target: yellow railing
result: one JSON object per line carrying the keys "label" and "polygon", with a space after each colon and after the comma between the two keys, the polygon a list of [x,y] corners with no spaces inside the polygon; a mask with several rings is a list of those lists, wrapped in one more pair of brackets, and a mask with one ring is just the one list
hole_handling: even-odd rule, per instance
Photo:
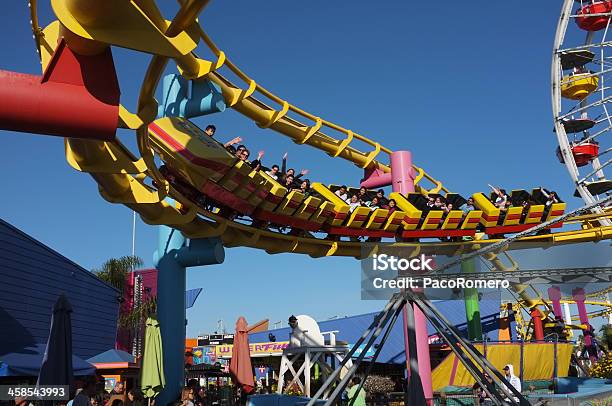
{"label": "yellow railing", "polygon": [[[201,209],[171,186],[159,172],[153,158],[153,154],[146,131],[146,125],[156,117],[157,103],[153,95],[169,58],[155,55],[152,59],[144,78],[137,107],[137,114],[130,113],[121,105],[120,112],[123,126],[136,130],[138,138],[138,148],[141,155],[140,159],[132,156],[119,140],[109,143],[78,140],[67,140],[67,155],[72,154],[69,160],[76,169],[89,172],[99,185],[102,196],[109,201],[123,204],[140,213],[144,221],[150,224],[165,224],[182,231],[188,237],[219,236],[228,247],[241,245],[263,249],[271,253],[288,252],[307,254],[314,256],[334,255],[358,257],[362,255],[362,245],[354,242],[334,241],[312,237],[300,237],[259,229],[229,220],[211,212]],[[194,54],[185,55],[176,62],[180,65],[205,67],[209,78],[234,87],[230,82],[215,72],[222,66],[226,66],[249,86],[246,90],[241,88],[236,104],[249,98],[256,107],[275,112],[266,120],[258,123],[261,127],[272,127],[281,122],[304,129],[303,137],[296,141],[319,147],[324,142],[328,153],[354,162],[365,168],[375,165],[388,172],[389,167],[375,160],[381,152],[388,154],[392,151],[361,135],[297,108],[260,86],[226,58],[205,33],[199,28],[201,37],[217,57],[217,63],[210,63],[197,58]],[[561,244],[612,238],[612,227],[594,228],[526,237],[513,246],[521,247],[523,241],[529,246],[541,244]],[[405,246],[417,246],[425,252],[451,255],[459,252],[472,250],[474,245],[493,243],[496,239],[455,242],[401,243]],[[53,51],[51,46],[57,38],[44,38],[43,32],[39,27],[35,0],[30,1],[33,33],[40,56]],[[423,177],[436,185],[431,191],[447,190],[441,183],[430,176],[421,168],[415,166],[417,184]],[[180,14],[184,25],[196,8],[201,6],[203,0],[186,1],[183,6],[192,8]],[[274,110],[252,96],[256,91],[281,106],[280,110]],[[319,131],[323,126],[345,134],[345,140],[337,140]],[[357,150],[350,145],[356,139],[374,148],[366,153]],[[314,122],[309,126],[302,124],[287,116],[289,111]],[[178,207],[173,207],[163,200],[167,194],[178,202]],[[153,179],[157,190],[146,184],[146,174]],[[589,221],[584,217],[575,220]],[[157,21],[159,28],[163,22]],[[70,159],[78,157],[80,161]]]}

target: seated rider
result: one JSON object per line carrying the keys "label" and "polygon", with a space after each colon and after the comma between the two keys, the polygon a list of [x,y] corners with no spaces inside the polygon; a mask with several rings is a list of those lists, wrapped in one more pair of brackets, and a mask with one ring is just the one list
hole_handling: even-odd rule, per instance
{"label": "seated rider", "polygon": [[382,206],[386,205],[388,203],[388,199],[385,198],[383,189],[379,189],[376,194],[376,196]]}
{"label": "seated rider", "polygon": [[350,198],[349,202],[348,203],[350,207],[349,210],[349,212],[353,212],[355,209],[356,208],[361,206],[361,203],[357,194],[353,194]]}
{"label": "seated rider", "polygon": [[371,201],[367,202],[365,205],[370,208],[371,211],[375,211],[375,210],[380,208],[381,204],[379,199],[376,195],[375,197],[373,197]]}
{"label": "seated rider", "polygon": [[300,183],[300,187],[298,189],[300,192],[306,196],[310,195],[310,182],[308,179],[305,179]]}
{"label": "seated rider", "polygon": [[[213,138],[216,131],[216,127],[213,125],[207,125],[207,126],[204,131],[205,134],[212,138]],[[242,141],[242,137],[236,137],[222,145],[226,148],[234,144],[236,144]]]}
{"label": "seated rider", "polygon": [[348,199],[347,187],[346,185],[342,185],[339,189],[334,192],[336,196],[345,201],[349,200]]}
{"label": "seated rider", "polygon": [[359,200],[364,204],[365,204],[370,201],[370,200],[367,195],[367,189],[364,187],[360,187],[358,194],[358,200]]}
{"label": "seated rider", "polygon": [[382,206],[382,208],[389,210],[389,215],[393,213],[393,212],[397,210],[397,205],[395,200],[394,199],[390,199],[387,203],[387,204]]}
{"label": "seated rider", "polygon": [[469,212],[475,210],[474,200],[471,196],[470,199],[469,197],[464,205],[463,204],[462,210],[464,214],[464,216],[467,216]]}
{"label": "seated rider", "polygon": [[272,165],[272,168],[268,171],[265,173],[267,174],[275,180],[278,180],[279,174],[279,166],[275,164],[276,165]]}

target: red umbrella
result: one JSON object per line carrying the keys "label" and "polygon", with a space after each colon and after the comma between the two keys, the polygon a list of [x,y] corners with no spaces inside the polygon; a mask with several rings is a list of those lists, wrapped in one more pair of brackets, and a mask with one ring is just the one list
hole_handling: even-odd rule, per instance
{"label": "red umbrella", "polygon": [[241,387],[244,393],[248,394],[252,392],[255,387],[252,364],[251,365],[248,337],[249,328],[245,318],[241,316],[236,323],[236,330],[229,370],[232,376]]}

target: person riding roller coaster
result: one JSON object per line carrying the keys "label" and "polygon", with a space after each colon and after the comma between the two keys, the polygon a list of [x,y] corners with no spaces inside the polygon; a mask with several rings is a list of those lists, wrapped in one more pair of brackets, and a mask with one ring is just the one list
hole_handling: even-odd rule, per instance
{"label": "person riding roller coaster", "polygon": [[362,206],[361,202],[359,199],[359,198],[358,194],[352,194],[350,198],[348,202],[347,202],[349,206],[349,212],[351,212],[351,213],[358,207]]}
{"label": "person riding roller coaster", "polygon": [[388,204],[388,200],[389,199],[385,198],[384,191],[383,189],[379,189],[376,193],[376,197],[377,197],[379,201],[381,206],[384,206]]}
{"label": "person riding roller coaster", "polygon": [[299,174],[295,175],[295,169],[291,168],[287,169],[287,160],[288,154],[286,151],[282,159],[281,172],[280,170],[281,175],[281,179],[283,179],[287,177],[288,176],[292,176],[295,181],[306,175],[309,171],[308,169],[302,169]]}
{"label": "person riding roller coaster", "polygon": [[387,209],[389,211],[389,215],[390,215],[397,210],[397,204],[395,200],[394,199],[390,199],[387,203],[382,206],[383,209]]}
{"label": "person riding roller coaster", "polygon": [[[417,240],[421,238],[437,238],[443,241],[455,241],[471,237],[477,229],[497,238],[504,234],[517,232],[516,226],[524,226],[527,218],[534,219],[533,224],[544,219],[536,210],[529,210],[532,204],[546,206],[557,217],[563,210],[562,201],[552,192],[542,189],[536,189],[530,194],[524,191],[512,191],[512,200],[503,189],[494,187],[490,199],[491,209],[498,208],[502,214],[496,224],[484,224],[480,214],[487,206],[486,201],[478,202],[475,195],[466,200],[454,193],[443,194],[433,193],[424,196],[417,193],[400,195],[386,202],[384,189],[370,190],[364,187],[351,188],[344,185],[327,187],[319,183],[312,187],[308,179],[296,181],[295,171],[289,168],[284,175],[279,165],[273,165],[269,171],[262,163],[263,151],[259,152],[257,159],[249,162],[250,150],[244,145],[238,145],[235,149],[235,159],[248,163],[251,171],[268,174],[268,180],[259,186],[277,181],[276,199],[290,199],[275,207],[267,203],[269,208],[244,209],[232,201],[225,202],[221,195],[204,195],[202,186],[191,185],[191,180],[183,177],[181,167],[162,168],[163,174],[174,187],[204,210],[212,212],[229,220],[247,221],[251,219],[251,226],[264,229],[272,227],[284,233],[287,228],[292,235],[308,236],[306,232],[326,232],[333,239],[347,237],[351,240],[390,238],[399,238],[404,241]],[[316,223],[312,220],[334,207],[345,217],[333,217],[329,220]],[[504,215],[510,207],[520,207],[520,218],[516,217],[519,211],[511,211],[514,224],[504,225]],[[315,197],[326,205],[327,209],[309,217],[304,213],[312,213],[312,208],[319,203],[309,197]],[[243,188],[250,186],[241,182],[236,190],[245,195]],[[396,211],[408,212],[415,214],[392,217]],[[206,137],[212,137],[215,132],[214,128],[207,127]],[[362,208],[353,216],[358,207],[369,207],[367,215]],[[329,194],[335,194],[337,201],[331,200]],[[224,179],[214,187],[223,187]],[[413,223],[399,223],[407,218]],[[278,195],[279,191],[286,190],[285,195]],[[290,219],[299,214],[297,222]],[[362,229],[362,234],[356,233],[354,229]],[[287,155],[282,159],[285,167]],[[298,177],[302,176],[308,171],[304,170]],[[253,182],[245,177],[245,182]],[[249,185],[257,190],[257,185]],[[507,231],[505,227],[515,227]],[[490,227],[495,232],[487,232]],[[495,216],[494,211],[487,215]],[[348,207],[342,209],[344,202]],[[343,200],[350,195],[349,201]],[[478,212],[477,217],[471,212]],[[293,214],[292,207],[297,209]],[[449,230],[448,234],[441,230]]]}
{"label": "person riding roller coaster", "polygon": [[382,205],[378,196],[374,196],[371,201],[367,202],[366,202],[365,206],[369,207],[371,211],[375,211],[377,209],[381,208]]}
{"label": "person riding roller coaster", "polygon": [[348,189],[346,185],[342,185],[339,189],[334,192],[336,196],[337,196],[344,201],[346,201],[349,199],[348,194]]}
{"label": "person riding roller coaster", "polygon": [[297,188],[305,197],[309,196],[311,193],[310,185],[310,181],[308,179],[304,179],[300,184],[299,188]]}
{"label": "person riding roller coaster", "polygon": [[[205,134],[212,138],[213,138],[216,132],[216,127],[213,125],[207,125],[207,126],[204,131]],[[225,146],[223,147],[227,148],[242,141],[242,137],[236,137],[222,145]]]}
{"label": "person riding roller coaster", "polygon": [[490,184],[489,185],[493,190],[491,199],[496,207],[500,209],[500,211],[506,211],[509,200],[509,197],[505,189],[498,188]]}
{"label": "person riding roller coaster", "polygon": [[266,174],[270,176],[272,179],[277,180],[279,179],[279,173],[280,169],[278,165],[274,164],[272,166],[270,170],[266,171]]}

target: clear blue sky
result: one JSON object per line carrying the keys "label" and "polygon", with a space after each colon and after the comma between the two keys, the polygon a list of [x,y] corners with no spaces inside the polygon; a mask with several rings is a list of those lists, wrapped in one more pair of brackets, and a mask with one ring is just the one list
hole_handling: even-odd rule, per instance
{"label": "clear blue sky", "polygon": [[[466,194],[486,190],[489,182],[511,189],[544,186],[557,190],[574,208],[580,202],[570,196],[573,191],[564,167],[555,159],[556,142],[552,129],[549,82],[552,44],[561,1],[535,2],[531,1],[472,3],[446,1],[439,3],[395,1],[382,2],[314,0],[304,3],[269,0],[264,2],[214,0],[199,19],[214,39],[234,62],[263,85],[298,106],[375,139],[393,149],[413,150],[415,161],[455,191]],[[63,139],[2,131],[0,138],[2,189],[0,216],[88,269],[101,265],[106,259],[131,253],[131,210],[107,203],[98,195],[96,182],[69,167],[63,155]],[[188,270],[188,287],[204,287],[204,293],[189,314],[188,334],[213,330],[219,318],[231,329],[239,314],[252,321],[268,318],[285,322],[290,314],[308,313],[319,319],[377,310],[381,303],[359,301],[359,265],[355,260],[332,258],[314,260],[309,257],[283,254],[272,256],[252,249],[227,249],[225,264]],[[275,133],[262,130],[235,112],[228,112],[197,120],[198,124],[215,123],[221,140],[241,135],[253,151],[266,150],[265,163],[274,163],[288,150],[290,166],[310,168],[309,178],[327,182],[357,184],[362,172],[347,162],[333,160],[313,149],[296,146]],[[0,30],[0,68],[33,73],[40,73],[30,29],[27,1],[14,1],[5,7]],[[147,58],[132,51],[114,50],[122,91],[122,102],[132,110]],[[136,253],[151,265],[157,230],[138,221]],[[52,17],[46,3],[41,10],[41,20],[48,23]],[[237,304],[225,301],[230,291],[243,297]],[[172,5],[165,9],[167,18],[173,17],[174,2],[163,2]],[[132,134],[121,134],[123,141],[133,138]]]}

